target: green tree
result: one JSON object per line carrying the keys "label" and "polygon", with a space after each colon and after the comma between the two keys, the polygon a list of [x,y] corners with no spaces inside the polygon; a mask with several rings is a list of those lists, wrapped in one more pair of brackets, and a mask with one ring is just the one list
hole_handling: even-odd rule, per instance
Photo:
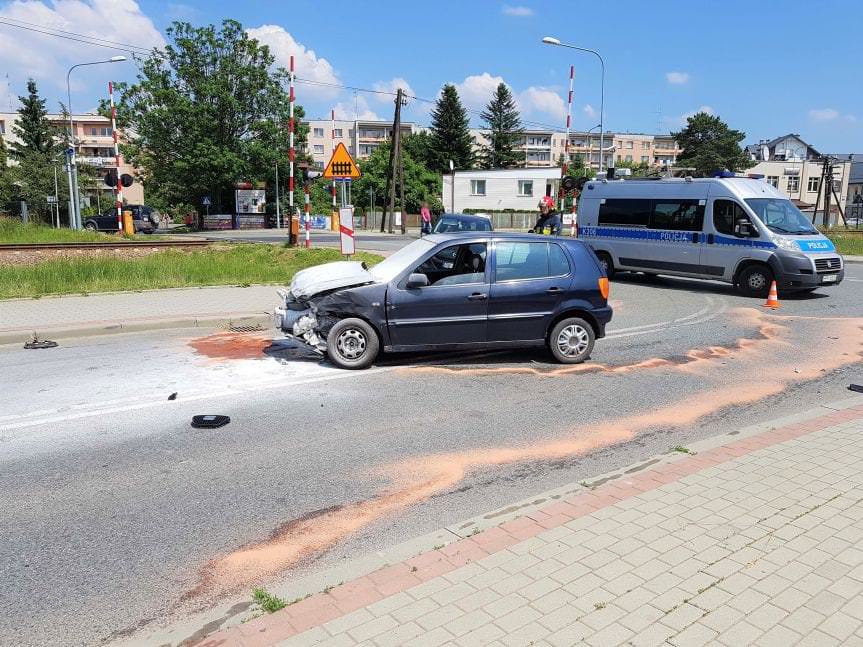
{"label": "green tree", "polygon": [[[19,96],[18,118],[11,131],[17,140],[10,146],[9,155],[16,163],[7,170],[8,191],[12,199],[27,201],[29,215],[35,220],[49,221],[51,210],[47,203],[47,195],[54,195],[54,170],[56,166],[62,174],[62,133],[48,120],[45,100],[40,97],[35,81],[29,79],[27,83],[27,96]],[[67,191],[61,193],[60,200],[66,200]]]}
{"label": "green tree", "polygon": [[625,168],[630,169],[633,177],[645,177],[656,174],[657,171],[646,162],[624,161],[618,161],[614,164],[616,168]]}
{"label": "green tree", "polygon": [[[140,63],[136,84],[116,84],[120,94],[118,117],[120,126],[136,134],[120,147],[127,160],[138,167],[140,178],[157,206],[185,203],[201,204],[203,196],[211,196],[214,211],[233,208],[233,184],[237,181],[266,181],[274,179],[275,162],[287,160],[289,99],[286,87],[287,72],[282,68],[271,69],[275,60],[268,47],[249,37],[241,24],[232,20],[224,20],[220,26],[195,27],[185,22],[174,22],[166,31],[169,43],[164,50],[156,50]],[[299,125],[305,114],[300,106],[295,106],[296,148],[300,151],[306,139],[307,126]],[[287,174],[282,166],[279,181],[287,186]],[[295,179],[296,186],[301,186],[301,176],[297,165]]]}
{"label": "green tree", "polygon": [[469,120],[465,109],[461,102],[456,89],[452,84],[445,84],[432,112],[430,146],[430,169],[441,173],[448,170],[451,159],[457,169],[470,169],[474,164],[473,141],[469,128]]}
{"label": "green tree", "polygon": [[[417,213],[423,201],[428,202],[431,211],[442,211],[442,205],[440,201],[441,183],[441,176],[414,159],[406,147],[402,152],[405,180],[405,195],[406,209],[408,213]],[[356,204],[368,206],[372,190],[375,197],[375,204],[380,207],[389,198],[386,194],[386,180],[388,174],[390,143],[388,142],[377,147],[369,158],[358,162],[363,176],[353,183],[353,199]],[[398,204],[399,191],[396,187],[396,204]]]}
{"label": "green tree", "polygon": [[9,208],[9,204],[12,199],[12,171],[8,164],[8,160],[7,151],[4,140],[0,136],[0,213],[6,212]]}
{"label": "green tree", "polygon": [[686,127],[680,131],[672,133],[678,145],[684,150],[676,162],[677,166],[694,168],[697,176],[705,177],[722,170],[739,171],[750,168],[753,164],[739,144],[745,139],[745,132],[731,129],[718,117],[702,112],[688,118]]}
{"label": "green tree", "polygon": [[401,140],[402,148],[414,160],[430,169],[434,167],[435,161],[435,157],[432,148],[432,135],[426,130],[420,132],[404,135]]}
{"label": "green tree", "polygon": [[486,108],[481,114],[487,132],[488,145],[484,146],[481,157],[481,163],[484,168],[509,168],[522,165],[524,158],[524,153],[516,149],[522,134],[520,115],[511,91],[504,83],[500,83],[497,87],[493,96]]}

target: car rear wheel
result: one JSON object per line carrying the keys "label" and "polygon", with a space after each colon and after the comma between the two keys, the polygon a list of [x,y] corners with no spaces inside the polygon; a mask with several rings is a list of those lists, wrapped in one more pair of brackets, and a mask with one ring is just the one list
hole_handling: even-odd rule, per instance
{"label": "car rear wheel", "polygon": [[767,298],[771,283],[774,279],[773,273],[767,265],[751,265],[743,270],[740,274],[737,281],[739,290],[744,296],[751,297]]}
{"label": "car rear wheel", "polygon": [[375,330],[364,320],[356,318],[348,318],[339,321],[331,329],[327,337],[327,354],[332,362],[342,369],[364,369],[369,367],[379,354],[379,341]]}
{"label": "car rear wheel", "polygon": [[91,222],[87,222],[84,226],[85,229],[91,232],[95,232],[97,231],[97,227],[95,223]]}
{"label": "car rear wheel", "polygon": [[578,364],[589,358],[595,343],[595,334],[592,326],[582,318],[573,317],[561,320],[553,329],[549,338],[549,348],[552,354],[558,362],[568,364]]}

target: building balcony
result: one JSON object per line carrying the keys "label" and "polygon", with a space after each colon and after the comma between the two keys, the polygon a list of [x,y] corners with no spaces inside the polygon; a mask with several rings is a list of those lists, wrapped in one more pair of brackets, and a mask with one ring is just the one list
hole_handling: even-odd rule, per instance
{"label": "building balcony", "polygon": [[112,167],[116,166],[114,157],[88,156],[82,156],[80,155],[75,158],[81,163],[101,167]]}

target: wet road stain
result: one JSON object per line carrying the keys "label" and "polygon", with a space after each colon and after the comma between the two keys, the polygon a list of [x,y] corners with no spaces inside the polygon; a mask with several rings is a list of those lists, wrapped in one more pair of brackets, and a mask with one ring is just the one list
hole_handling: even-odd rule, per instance
{"label": "wet road stain", "polygon": [[[235,592],[313,558],[358,531],[383,518],[458,486],[467,475],[497,466],[545,462],[581,456],[635,439],[639,434],[658,429],[682,429],[731,406],[746,406],[779,394],[793,384],[821,377],[827,372],[861,361],[861,319],[835,319],[819,322],[818,340],[812,339],[812,331],[792,328],[794,318],[762,313],[753,309],[740,309],[730,314],[757,330],[752,337],[738,340],[735,344],[690,351],[683,360],[655,359],[630,365],[628,370],[646,366],[679,370],[706,370],[704,376],[714,384],[657,409],[573,428],[564,437],[527,446],[489,447],[415,457],[382,467],[374,475],[389,478],[390,487],[370,499],[305,515],[280,526],[269,538],[213,559],[202,572],[199,583],[189,596],[211,596]],[[793,348],[790,343],[795,334],[803,336]],[[517,367],[502,367],[506,371],[521,370]]]}
{"label": "wet road stain", "polygon": [[265,357],[264,351],[272,345],[272,339],[263,336],[229,332],[213,334],[188,341],[188,345],[192,347],[197,353],[210,359],[219,361],[249,359],[261,359]]}

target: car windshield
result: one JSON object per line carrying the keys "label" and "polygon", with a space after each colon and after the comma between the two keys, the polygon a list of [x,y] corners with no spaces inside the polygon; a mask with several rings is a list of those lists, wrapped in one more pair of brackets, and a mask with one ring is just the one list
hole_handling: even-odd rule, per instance
{"label": "car windshield", "polygon": [[745,200],[761,221],[765,225],[773,232],[788,235],[818,234],[817,230],[806,217],[790,200],[774,198],[755,198]]}
{"label": "car windshield", "polygon": [[491,231],[490,221],[483,218],[469,218],[471,219],[449,216],[442,216],[438,221],[434,229],[434,233],[447,233],[465,231]]}
{"label": "car windshield", "polygon": [[388,282],[394,279],[400,273],[407,268],[416,266],[420,258],[434,246],[434,244],[424,239],[418,239],[409,244],[397,251],[369,270],[373,277],[382,282]]}

